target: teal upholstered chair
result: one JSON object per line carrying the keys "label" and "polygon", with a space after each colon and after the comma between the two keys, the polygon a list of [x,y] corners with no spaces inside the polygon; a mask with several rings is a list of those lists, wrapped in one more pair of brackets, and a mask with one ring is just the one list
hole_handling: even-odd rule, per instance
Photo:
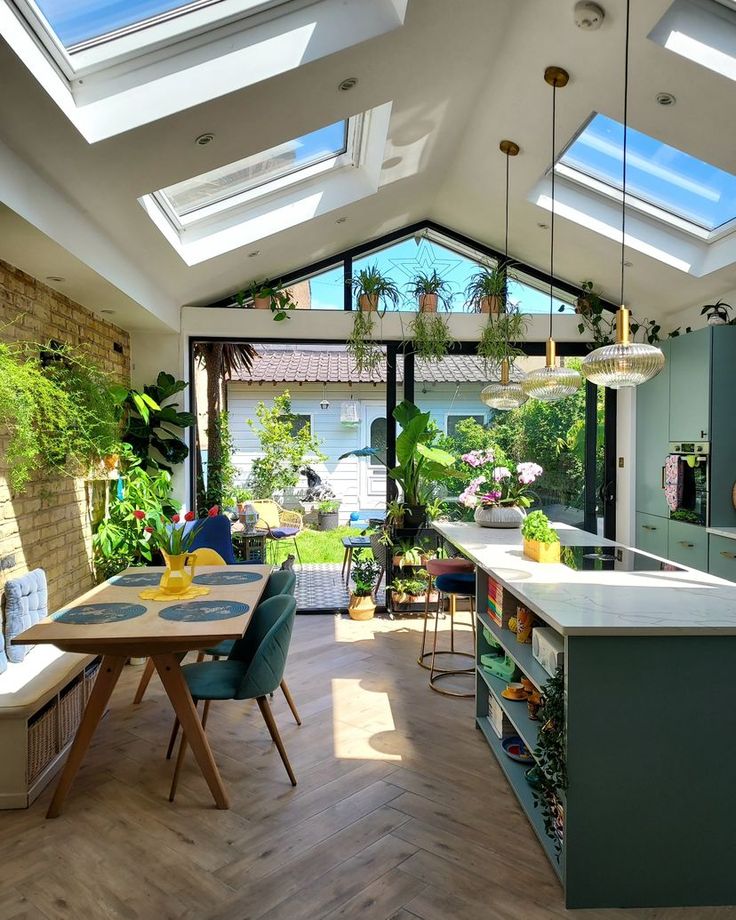
{"label": "teal upholstered chair", "polygon": [[[268,696],[282,683],[296,611],[296,599],[288,595],[276,595],[259,604],[242,639],[236,641],[228,659],[192,663],[184,666],[182,672],[196,706],[199,701],[255,699],[285,767],[292,784],[296,786],[296,778],[290,764],[268,702]],[[181,740],[171,787],[170,800],[174,800],[187,743],[184,734]],[[203,717],[203,728],[207,720]]]}

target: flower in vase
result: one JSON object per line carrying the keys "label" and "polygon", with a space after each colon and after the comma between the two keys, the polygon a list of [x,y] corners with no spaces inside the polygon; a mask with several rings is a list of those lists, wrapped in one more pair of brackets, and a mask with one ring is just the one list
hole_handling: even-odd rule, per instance
{"label": "flower in vase", "polygon": [[184,516],[184,520],[187,522],[190,522],[195,520],[195,515],[194,511],[189,510]]}

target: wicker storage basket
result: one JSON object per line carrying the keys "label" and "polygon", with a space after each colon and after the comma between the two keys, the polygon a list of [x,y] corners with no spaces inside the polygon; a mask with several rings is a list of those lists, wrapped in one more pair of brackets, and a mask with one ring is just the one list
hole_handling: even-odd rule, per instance
{"label": "wicker storage basket", "polygon": [[94,683],[99,672],[100,664],[100,659],[96,659],[96,660],[87,665],[84,672],[84,706],[85,706],[90,697]]}
{"label": "wicker storage basket", "polygon": [[49,706],[34,716],[28,725],[27,764],[27,778],[29,786],[38,777],[55,756],[57,751],[58,707],[55,699]]}
{"label": "wicker storage basket", "polygon": [[84,680],[80,676],[72,685],[64,690],[60,696],[58,721],[59,727],[59,750],[63,749],[72,739],[79,725],[84,705],[84,695],[85,691]]}

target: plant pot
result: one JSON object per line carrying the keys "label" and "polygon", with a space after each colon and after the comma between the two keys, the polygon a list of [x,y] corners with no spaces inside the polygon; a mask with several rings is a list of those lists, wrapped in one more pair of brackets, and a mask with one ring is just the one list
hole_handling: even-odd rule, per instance
{"label": "plant pot", "polygon": [[358,620],[368,620],[373,618],[375,613],[376,605],[372,596],[358,596],[351,594],[348,608],[348,612],[351,619]]}
{"label": "plant pot", "polygon": [[404,562],[404,555],[399,554],[392,557],[392,564],[396,567],[400,568],[405,567],[409,568],[426,567],[427,562],[429,557],[425,554],[421,554],[419,562],[411,563]]}
{"label": "plant pot", "polygon": [[[413,595],[397,592],[392,592],[391,596],[392,606],[396,607],[404,605],[414,605],[418,604],[425,605],[427,600],[426,592],[420,595]],[[430,603],[437,603],[439,595],[435,592],[431,592],[429,598]]]}
{"label": "plant pot", "polygon": [[112,454],[106,455],[103,459],[103,463],[106,470],[111,471],[117,468],[119,463],[119,454]]}
{"label": "plant pot", "polygon": [[363,312],[373,312],[377,311],[378,305],[378,296],[374,294],[369,295],[365,294],[361,294],[358,299],[359,308]]}
{"label": "plant pot", "polygon": [[339,524],[339,512],[337,511],[324,513],[319,511],[318,518],[318,529],[321,531],[328,531],[336,529]]}
{"label": "plant pot", "polygon": [[418,300],[419,302],[419,310],[423,313],[436,313],[438,308],[438,294],[427,293],[419,296]]}
{"label": "plant pot", "polygon": [[479,304],[481,314],[491,314],[498,315],[501,311],[501,298],[495,295],[493,296],[481,298]]}
{"label": "plant pot", "polygon": [[253,297],[253,305],[255,309],[263,309],[267,310],[271,308],[271,297]]}
{"label": "plant pot", "polygon": [[524,555],[539,563],[560,563],[560,542],[548,543],[544,543],[524,538]]}
{"label": "plant pot", "polygon": [[176,595],[187,591],[191,585],[195,571],[196,555],[190,552],[170,555],[162,550],[166,568],[160,579],[160,587],[166,594]]}
{"label": "plant pot", "polygon": [[420,529],[425,525],[426,517],[426,506],[415,506],[405,505],[403,525],[405,529]]}
{"label": "plant pot", "polygon": [[714,326],[719,325],[726,325],[726,321],[723,317],[716,315],[709,316],[707,321],[708,325]]}
{"label": "plant pot", "polygon": [[508,506],[500,506],[477,507],[474,511],[474,519],[477,524],[482,527],[495,528],[519,528],[523,522],[526,516],[526,512],[522,507],[514,505]]}

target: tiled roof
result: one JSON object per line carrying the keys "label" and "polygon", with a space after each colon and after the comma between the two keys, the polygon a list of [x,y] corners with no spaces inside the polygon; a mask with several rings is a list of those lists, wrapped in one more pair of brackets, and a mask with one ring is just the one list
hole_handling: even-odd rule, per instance
{"label": "tiled roof", "polygon": [[[243,373],[232,379],[248,382],[382,383],[386,381],[386,369],[384,361],[371,373],[366,371],[358,374],[349,355],[340,347],[310,346],[295,348],[280,346],[258,346],[259,355],[254,362],[251,374]],[[417,358],[415,377],[418,382],[480,383],[487,382],[493,375],[485,368],[483,360],[475,356],[450,355],[437,362],[427,362]],[[400,382],[403,378],[403,368],[400,360],[397,369],[397,377]]]}

